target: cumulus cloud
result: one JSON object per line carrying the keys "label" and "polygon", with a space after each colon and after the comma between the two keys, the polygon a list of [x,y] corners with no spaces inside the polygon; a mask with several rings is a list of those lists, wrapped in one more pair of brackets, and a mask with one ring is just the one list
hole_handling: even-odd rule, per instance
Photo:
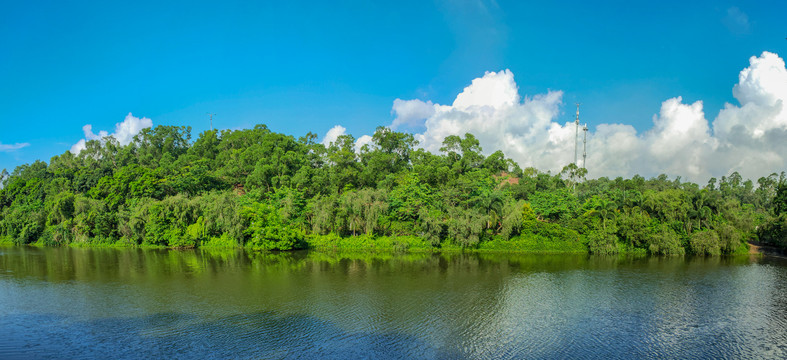
{"label": "cumulus cloud", "polygon": [[4,188],[7,178],[9,178],[9,175],[6,169],[2,169],[4,170],[0,171],[0,190],[2,190]]}
{"label": "cumulus cloud", "polygon": [[720,136],[729,136],[734,132],[742,132],[752,137],[759,138],[764,136],[766,132],[776,129],[784,128],[787,123],[787,114],[785,107],[787,100],[787,71],[784,60],[774,53],[765,52],[759,57],[751,57],[749,67],[741,71],[739,75],[739,82],[733,87],[733,96],[741,103],[740,107],[727,103],[714,123],[714,129]]}
{"label": "cumulus cloud", "polygon": [[562,92],[556,91],[521,100],[513,75],[510,71],[488,72],[481,78],[476,79],[458,95],[452,105],[435,105],[435,113],[425,121],[425,132],[414,135],[421,146],[430,151],[437,152],[446,136],[473,133],[488,152],[502,150],[508,155],[521,163],[543,168],[549,168],[556,163],[568,164],[569,149],[573,161],[573,147],[574,129],[567,124],[561,125],[551,121],[558,115]]}
{"label": "cumulus cloud", "polygon": [[392,111],[392,114],[396,114],[396,117],[390,127],[394,130],[398,129],[402,125],[413,127],[423,125],[424,121],[433,115],[435,111],[434,105],[431,101],[425,102],[418,100],[402,100],[398,98],[394,100]]}
{"label": "cumulus cloud", "polygon": [[650,167],[640,167],[641,171],[648,174],[665,173],[684,176],[693,179],[707,178],[708,174],[703,163],[708,153],[715,149],[716,141],[711,137],[708,122],[705,118],[702,102],[698,101],[692,104],[683,104],[681,96],[663,102],[659,115],[653,118],[654,127],[644,135],[642,140],[646,147],[642,153],[649,156],[645,159],[641,159]]}
{"label": "cumulus cloud", "polygon": [[0,143],[0,152],[10,152],[26,147],[30,145],[29,143],[24,143],[6,144]]}
{"label": "cumulus cloud", "polygon": [[110,134],[106,131],[101,131],[97,134],[93,133],[92,124],[84,125],[82,129],[85,137],[72,146],[70,150],[73,154],[77,154],[86,148],[86,142],[92,140],[100,140],[107,136],[111,136],[118,141],[119,145],[127,145],[134,139],[132,138],[143,129],[152,127],[152,120],[146,117],[138,118],[129,113],[125,118],[123,122],[115,124],[114,132]]}
{"label": "cumulus cloud", "polygon": [[334,143],[339,136],[346,135],[346,128],[340,125],[336,125],[327,132],[323,139],[321,143],[327,147],[332,143]]}
{"label": "cumulus cloud", "polygon": [[364,145],[371,144],[372,144],[372,136],[367,135],[363,135],[357,139],[354,146],[354,150],[359,153],[361,149]]}
{"label": "cumulus cloud", "polygon": [[766,169],[785,170],[787,159],[787,74],[784,60],[774,53],[764,52],[760,57],[750,57],[750,66],[739,73],[739,82],[733,87],[733,94],[741,106],[726,104],[713,123],[714,135],[720,141],[719,154],[716,158],[719,167],[732,169],[748,175],[760,173]]}
{"label": "cumulus cloud", "polygon": [[[340,125],[337,125],[332,128],[328,130],[321,143],[327,147],[336,141],[340,136],[347,135],[346,128]],[[372,137],[368,135],[364,135],[355,140],[354,149],[357,152],[359,152],[362,146],[371,143]]]}
{"label": "cumulus cloud", "polygon": [[[679,96],[664,101],[658,114],[654,115],[652,128],[640,134],[629,124],[593,124],[588,134],[588,151],[587,168],[591,177],[640,175],[653,176],[661,173],[701,181],[738,171],[745,177],[754,178],[787,168],[787,109],[787,72],[784,61],[776,54],[765,52],[760,56],[750,58],[750,66],[740,72],[739,81],[732,91],[740,106],[726,104],[712,124],[707,120],[701,101],[686,105]],[[392,111],[396,116],[391,128],[423,121],[424,132],[413,134],[423,148],[437,153],[445,136],[472,133],[478,138],[486,153],[500,150],[524,167],[532,166],[542,170],[559,171],[564,165],[573,162],[576,130],[573,122],[561,123],[556,122],[562,103],[562,91],[552,91],[530,97],[521,98],[513,74],[508,70],[488,73],[476,79],[457,96],[451,106],[416,100],[395,100]]]}

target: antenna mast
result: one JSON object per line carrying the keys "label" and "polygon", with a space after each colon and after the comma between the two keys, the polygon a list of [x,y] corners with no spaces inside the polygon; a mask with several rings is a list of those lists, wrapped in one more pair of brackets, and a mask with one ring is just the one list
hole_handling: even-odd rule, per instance
{"label": "antenna mast", "polygon": [[209,113],[205,113],[209,115],[210,123],[210,127],[211,131],[213,131],[212,118],[212,117],[217,114]]}
{"label": "antenna mast", "polygon": [[575,151],[574,164],[577,165],[577,154],[578,140],[579,120],[579,107],[582,103],[576,103],[577,108],[576,112],[575,129]]}
{"label": "antenna mast", "polygon": [[583,169],[586,169],[586,159],[587,155],[586,148],[587,140],[587,136],[588,128],[586,123],[583,127],[584,136],[583,141]]}

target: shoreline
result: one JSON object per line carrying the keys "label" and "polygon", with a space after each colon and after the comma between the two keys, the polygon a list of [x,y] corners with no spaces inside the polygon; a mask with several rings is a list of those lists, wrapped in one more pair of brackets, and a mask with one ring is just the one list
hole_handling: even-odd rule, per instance
{"label": "shoreline", "polygon": [[749,248],[749,254],[752,255],[768,256],[772,257],[787,258],[785,255],[785,251],[776,247],[768,245],[758,242],[752,241],[748,242]]}
{"label": "shoreline", "polygon": [[[177,251],[192,250],[220,251],[225,250],[243,250],[255,252],[286,253],[300,251],[356,253],[420,254],[461,253],[496,254],[564,255],[595,255],[590,253],[585,243],[578,241],[567,245],[559,242],[547,242],[529,241],[523,238],[516,241],[501,241],[493,240],[483,242],[472,248],[465,248],[449,243],[436,247],[426,244],[423,239],[406,237],[396,238],[385,238],[380,241],[358,241],[352,238],[342,238],[338,241],[329,243],[317,241],[307,241],[306,247],[284,251],[259,249],[239,246],[213,245],[209,244],[185,248],[169,247],[158,245],[135,245],[122,242],[108,243],[75,242],[55,247],[86,248],[126,249],[155,250],[173,250]],[[748,252],[739,251],[734,253],[716,256],[769,256],[787,258],[781,249],[755,242],[747,242]],[[640,248],[628,249],[622,246],[619,252],[612,256],[651,256],[646,250]],[[53,247],[37,243],[19,245],[9,242],[0,242],[0,247],[30,246],[40,248]],[[690,253],[680,256],[695,256]],[[402,242],[396,240],[407,239]]]}

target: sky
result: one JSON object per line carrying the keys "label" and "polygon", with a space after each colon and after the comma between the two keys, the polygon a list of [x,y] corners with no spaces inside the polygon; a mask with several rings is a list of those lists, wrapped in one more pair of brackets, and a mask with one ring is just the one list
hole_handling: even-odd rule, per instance
{"label": "sky", "polygon": [[645,3],[624,1],[533,2],[529,1],[266,2],[198,1],[171,2],[5,1],[0,21],[0,169],[51,158],[67,151],[78,152],[85,141],[112,134],[125,144],[143,127],[162,125],[192,126],[194,138],[211,127],[207,113],[214,113],[213,126],[220,129],[250,128],[262,122],[277,132],[300,136],[312,131],[327,143],[340,134],[352,134],[361,146],[379,125],[413,133],[425,149],[436,151],[444,136],[471,132],[479,138],[486,154],[500,149],[523,166],[556,171],[574,160],[575,103],[580,102],[580,121],[589,127],[587,167],[589,177],[668,174],[699,182],[736,171],[751,179],[787,170],[787,73],[783,60],[787,54],[787,4],[783,1],[724,2],[716,1],[662,1]]}

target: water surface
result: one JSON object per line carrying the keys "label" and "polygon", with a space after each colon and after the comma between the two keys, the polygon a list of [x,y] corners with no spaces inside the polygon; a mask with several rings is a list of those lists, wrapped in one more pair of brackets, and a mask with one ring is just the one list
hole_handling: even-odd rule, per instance
{"label": "water surface", "polygon": [[9,247],[0,249],[0,358],[463,358],[484,359],[517,358],[787,358],[787,262],[766,258],[626,258],[610,257],[477,254],[330,254],[311,252],[266,254],[237,251],[174,251]]}

